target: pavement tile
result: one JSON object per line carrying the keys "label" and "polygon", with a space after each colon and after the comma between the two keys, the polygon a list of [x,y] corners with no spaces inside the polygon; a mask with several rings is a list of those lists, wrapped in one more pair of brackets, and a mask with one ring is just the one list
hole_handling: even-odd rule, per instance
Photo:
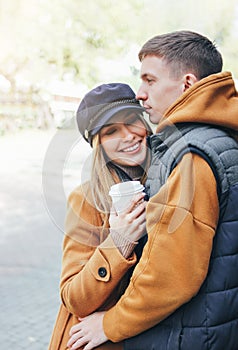
{"label": "pavement tile", "polygon": [[[63,200],[53,192],[49,194],[51,204],[55,210],[53,218],[45,203],[42,187],[42,171],[44,156],[53,134],[33,131],[7,137],[0,139],[0,158],[1,162],[0,175],[0,266],[0,294],[1,306],[0,349],[31,350],[47,350],[50,338],[60,303],[59,296],[59,281],[61,265],[61,251],[63,236],[62,224],[64,220],[67,194]],[[77,162],[74,162],[74,172],[67,171],[67,191],[70,192],[75,186],[78,176],[75,170]],[[52,184],[56,181],[57,174],[52,172],[51,177]],[[67,137],[70,139],[70,133]]]}

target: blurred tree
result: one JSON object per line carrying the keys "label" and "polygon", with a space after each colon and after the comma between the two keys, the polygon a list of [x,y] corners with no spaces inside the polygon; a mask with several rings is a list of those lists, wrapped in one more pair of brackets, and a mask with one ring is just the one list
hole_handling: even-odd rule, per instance
{"label": "blurred tree", "polygon": [[[233,70],[234,74],[238,76],[237,58],[238,52],[237,32],[238,8],[236,0],[230,0],[226,3],[222,0],[202,0],[198,1],[184,0],[169,0],[165,2],[161,0],[123,0],[119,2],[114,0],[94,0],[90,1],[78,0],[12,0],[8,1],[0,0],[0,40],[1,44],[0,65],[0,73],[10,80],[14,89],[18,79],[25,80],[35,85],[46,86],[52,78],[63,79],[68,76],[75,81],[79,81],[85,84],[90,88],[100,81],[116,79],[123,79],[136,86],[138,80],[137,53],[140,46],[149,38],[159,33],[181,29],[196,30],[208,36],[215,41],[225,58],[225,68]],[[110,70],[109,62],[114,67]],[[124,65],[119,65],[122,60]],[[127,64],[128,70],[124,69]]]}
{"label": "blurred tree", "polygon": [[[137,16],[136,11],[138,0],[132,0],[123,4],[107,0],[96,0],[92,2],[69,0],[56,1],[58,0],[37,0],[12,0],[8,2],[0,0],[0,36],[2,48],[1,61],[1,72],[12,81],[16,74],[20,73],[35,82],[41,82],[44,75],[46,80],[49,79],[49,74],[62,78],[64,74],[69,73],[89,85],[96,82],[98,78],[98,70],[95,57],[113,58],[125,49],[125,42],[128,46],[133,39],[130,34],[134,32],[129,30],[133,19]],[[125,16],[131,20],[125,21]]]}

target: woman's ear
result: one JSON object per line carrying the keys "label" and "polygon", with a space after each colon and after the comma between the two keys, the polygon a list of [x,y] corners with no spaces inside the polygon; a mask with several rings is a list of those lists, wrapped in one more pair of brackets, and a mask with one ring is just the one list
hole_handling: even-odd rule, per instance
{"label": "woman's ear", "polygon": [[189,74],[184,75],[184,91],[185,91],[192,86],[198,81],[197,77],[193,74],[191,73],[187,73]]}

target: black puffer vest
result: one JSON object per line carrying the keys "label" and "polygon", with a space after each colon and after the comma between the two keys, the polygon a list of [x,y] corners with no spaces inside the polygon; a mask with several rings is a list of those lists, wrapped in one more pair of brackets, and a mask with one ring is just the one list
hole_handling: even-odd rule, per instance
{"label": "black puffer vest", "polygon": [[155,195],[166,181],[170,173],[186,152],[193,152],[199,154],[209,163],[217,180],[220,209],[220,217],[214,241],[208,274],[197,295],[187,303],[182,306],[166,319],[147,331],[125,341],[124,350],[238,350],[238,338],[237,334],[238,326],[238,144],[227,132],[213,126],[190,123],[168,127],[160,133],[152,136],[150,140],[152,156],[152,163],[149,173],[147,184],[147,190],[151,197]]}

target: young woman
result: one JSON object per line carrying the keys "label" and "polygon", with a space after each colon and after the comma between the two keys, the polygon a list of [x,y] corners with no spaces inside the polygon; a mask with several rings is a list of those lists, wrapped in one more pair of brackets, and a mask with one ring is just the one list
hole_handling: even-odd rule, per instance
{"label": "young woman", "polygon": [[[146,137],[151,134],[151,130],[143,117],[143,109],[136,99],[134,93],[129,86],[125,84],[114,83],[101,85],[87,93],[79,105],[77,113],[77,121],[80,132],[93,149],[93,161],[90,181],[83,184],[73,191],[69,198],[65,227],[65,236],[63,246],[62,271],[60,284],[61,304],[49,347],[49,350],[67,350],[70,329],[75,324],[79,322],[79,318],[88,315],[97,310],[106,310],[115,304],[126,288],[134,266],[139,258],[145,237],[145,209],[144,194],[139,194],[128,209],[120,215],[110,211],[112,206],[109,194],[110,186],[121,181],[138,180],[144,183],[149,162],[149,156],[146,144]],[[107,342],[98,348],[102,349],[122,349],[122,344]]]}

